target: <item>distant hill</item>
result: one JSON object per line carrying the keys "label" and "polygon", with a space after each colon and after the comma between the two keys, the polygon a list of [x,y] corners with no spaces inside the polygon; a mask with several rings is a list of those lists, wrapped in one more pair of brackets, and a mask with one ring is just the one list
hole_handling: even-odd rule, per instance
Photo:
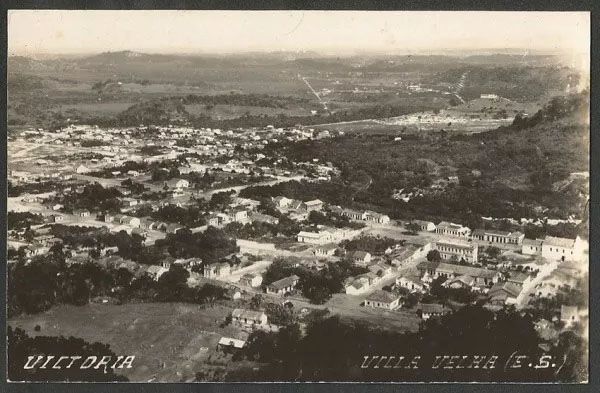
{"label": "distant hill", "polygon": [[51,68],[46,62],[35,60],[31,58],[22,56],[9,56],[7,60],[8,72],[28,72],[43,71]]}
{"label": "distant hill", "polygon": [[[465,218],[470,215],[504,217],[530,217],[547,207],[549,216],[565,218],[572,214],[580,216],[587,201],[585,184],[574,182],[556,193],[554,184],[569,178],[571,173],[589,171],[589,98],[585,91],[581,94],[555,98],[536,114],[525,118],[517,118],[512,125],[472,135],[450,135],[439,132],[405,138],[399,143],[394,143],[394,135],[371,133],[359,136],[350,134],[332,139],[267,146],[265,154],[282,155],[296,162],[309,161],[315,159],[331,162],[350,176],[364,170],[373,180],[372,185],[360,195],[362,201],[390,214],[405,216],[410,212],[421,217],[453,219]],[[393,190],[427,185],[442,167],[449,170],[457,170],[461,185],[447,195],[430,196],[404,205],[392,199]],[[476,177],[472,174],[473,169],[480,174]]]}

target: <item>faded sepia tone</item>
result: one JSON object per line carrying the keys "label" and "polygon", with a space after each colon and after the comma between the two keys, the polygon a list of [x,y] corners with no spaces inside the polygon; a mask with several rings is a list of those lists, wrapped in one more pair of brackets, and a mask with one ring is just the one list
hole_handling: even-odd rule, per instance
{"label": "faded sepia tone", "polygon": [[588,381],[589,321],[589,145],[590,17],[584,12],[127,11],[12,10],[8,15],[8,184],[7,243],[8,379],[12,381],[127,382],[505,382],[582,383]]}

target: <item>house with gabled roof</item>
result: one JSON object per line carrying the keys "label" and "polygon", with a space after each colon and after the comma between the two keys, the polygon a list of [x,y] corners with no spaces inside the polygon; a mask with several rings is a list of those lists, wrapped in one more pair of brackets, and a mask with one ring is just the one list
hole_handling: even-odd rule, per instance
{"label": "house with gabled roof", "polygon": [[543,241],[542,246],[542,257],[543,257],[549,260],[560,261],[581,261],[584,257],[584,251],[585,245],[581,238],[578,236],[574,239],[561,238],[550,236],[546,236]]}
{"label": "house with gabled roof", "polygon": [[445,307],[441,304],[435,303],[424,303],[420,304],[419,308],[422,320],[427,320],[433,317],[438,317],[442,316],[450,311],[450,310]]}
{"label": "house with gabled roof", "polygon": [[468,238],[472,231],[468,227],[462,226],[462,225],[444,221],[441,221],[436,227],[435,232],[442,235],[447,236],[452,236],[457,237]]}
{"label": "house with gabled roof", "polygon": [[490,289],[487,294],[489,298],[489,303],[496,305],[512,304],[516,304],[517,298],[521,292],[522,288],[512,283],[506,282],[499,282],[494,285]]}
{"label": "house with gabled roof", "polygon": [[425,292],[428,285],[422,281],[418,276],[400,276],[402,277],[397,277],[395,282],[396,286],[407,289],[411,292],[416,292],[421,293]]}
{"label": "house with gabled roof", "polygon": [[338,248],[336,244],[332,243],[328,243],[328,244],[321,245],[314,247],[313,253],[317,256],[333,256]]}
{"label": "house with gabled roof", "polygon": [[268,325],[268,318],[266,314],[262,311],[256,311],[236,308],[232,312],[231,316],[233,324],[242,325],[240,326],[253,328],[262,325]]}
{"label": "house with gabled roof", "polygon": [[531,282],[532,278],[531,274],[516,271],[514,272],[510,272],[509,277],[508,275],[507,282],[508,282],[512,283],[521,287]]}
{"label": "house with gabled roof", "polygon": [[218,348],[224,351],[239,350],[243,349],[246,345],[246,341],[244,340],[228,337],[223,336],[219,340],[218,345],[217,343]]}
{"label": "house with gabled roof", "polygon": [[189,188],[190,184],[188,180],[184,179],[171,179],[165,183],[169,189],[181,190],[181,189],[185,188]]}
{"label": "house with gabled roof", "polygon": [[317,200],[313,200],[305,202],[304,202],[307,211],[318,211],[322,209],[324,204],[322,200],[316,199]]}
{"label": "house with gabled roof", "polygon": [[366,297],[363,303],[365,307],[378,308],[382,308],[388,310],[392,310],[396,309],[399,305],[400,300],[399,296],[387,291],[380,290],[376,290],[370,294]]}
{"label": "house with gabled roof", "polygon": [[266,286],[266,292],[270,294],[284,295],[293,291],[294,291],[299,281],[299,277],[297,275],[294,275],[278,280]]}
{"label": "house with gabled roof", "polygon": [[363,251],[355,251],[350,254],[350,259],[356,264],[360,266],[367,266],[371,261],[372,256],[369,252]]}
{"label": "house with gabled roof", "polygon": [[203,276],[206,278],[216,278],[223,277],[227,276],[231,274],[231,266],[226,262],[219,263],[217,262],[210,264],[206,264],[203,269]]}
{"label": "house with gabled roof", "polygon": [[292,200],[283,196],[279,196],[272,198],[273,201],[277,208],[287,208],[292,201]]}
{"label": "house with gabled roof", "polygon": [[357,295],[361,294],[365,292],[370,288],[371,284],[371,280],[367,275],[363,275],[356,277],[348,278],[344,287],[345,289],[345,293],[351,295]]}
{"label": "house with gabled roof", "polygon": [[388,215],[371,211],[366,211],[363,216],[363,220],[368,222],[380,224],[387,224],[391,221]]}
{"label": "house with gabled roof", "polygon": [[419,230],[422,231],[431,232],[435,231],[436,227],[436,226],[433,222],[429,221],[419,220],[412,220],[411,223],[416,225],[419,226]]}
{"label": "house with gabled roof", "polygon": [[263,278],[261,274],[256,274],[248,273],[246,274],[245,274],[240,277],[239,284],[242,285],[254,288],[259,287],[262,283]]}

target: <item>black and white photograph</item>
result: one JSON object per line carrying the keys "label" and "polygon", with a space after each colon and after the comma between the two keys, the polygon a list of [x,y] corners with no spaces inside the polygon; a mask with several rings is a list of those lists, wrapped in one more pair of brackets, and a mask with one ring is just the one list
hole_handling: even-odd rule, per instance
{"label": "black and white photograph", "polygon": [[10,382],[132,383],[323,382],[362,383],[519,383],[584,384],[589,382],[590,116],[590,11],[143,10],[10,9],[7,16],[6,185],[6,380]]}

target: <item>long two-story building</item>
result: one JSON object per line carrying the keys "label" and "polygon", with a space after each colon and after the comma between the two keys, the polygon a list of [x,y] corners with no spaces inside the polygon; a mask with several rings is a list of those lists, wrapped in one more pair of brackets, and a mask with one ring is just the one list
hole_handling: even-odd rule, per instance
{"label": "long two-story building", "polygon": [[524,238],[524,234],[520,232],[514,232],[494,230],[476,229],[472,234],[473,240],[483,241],[496,244],[509,244],[518,245],[522,243]]}
{"label": "long two-story building", "polygon": [[456,237],[467,238],[471,235],[471,230],[467,227],[457,224],[449,222],[442,221],[436,226],[435,231],[438,235],[439,234],[446,236],[451,236]]}
{"label": "long two-story building", "polygon": [[443,259],[460,261],[462,259],[469,263],[476,263],[478,260],[478,245],[473,243],[456,239],[441,239],[433,243],[433,249],[438,251]]}

